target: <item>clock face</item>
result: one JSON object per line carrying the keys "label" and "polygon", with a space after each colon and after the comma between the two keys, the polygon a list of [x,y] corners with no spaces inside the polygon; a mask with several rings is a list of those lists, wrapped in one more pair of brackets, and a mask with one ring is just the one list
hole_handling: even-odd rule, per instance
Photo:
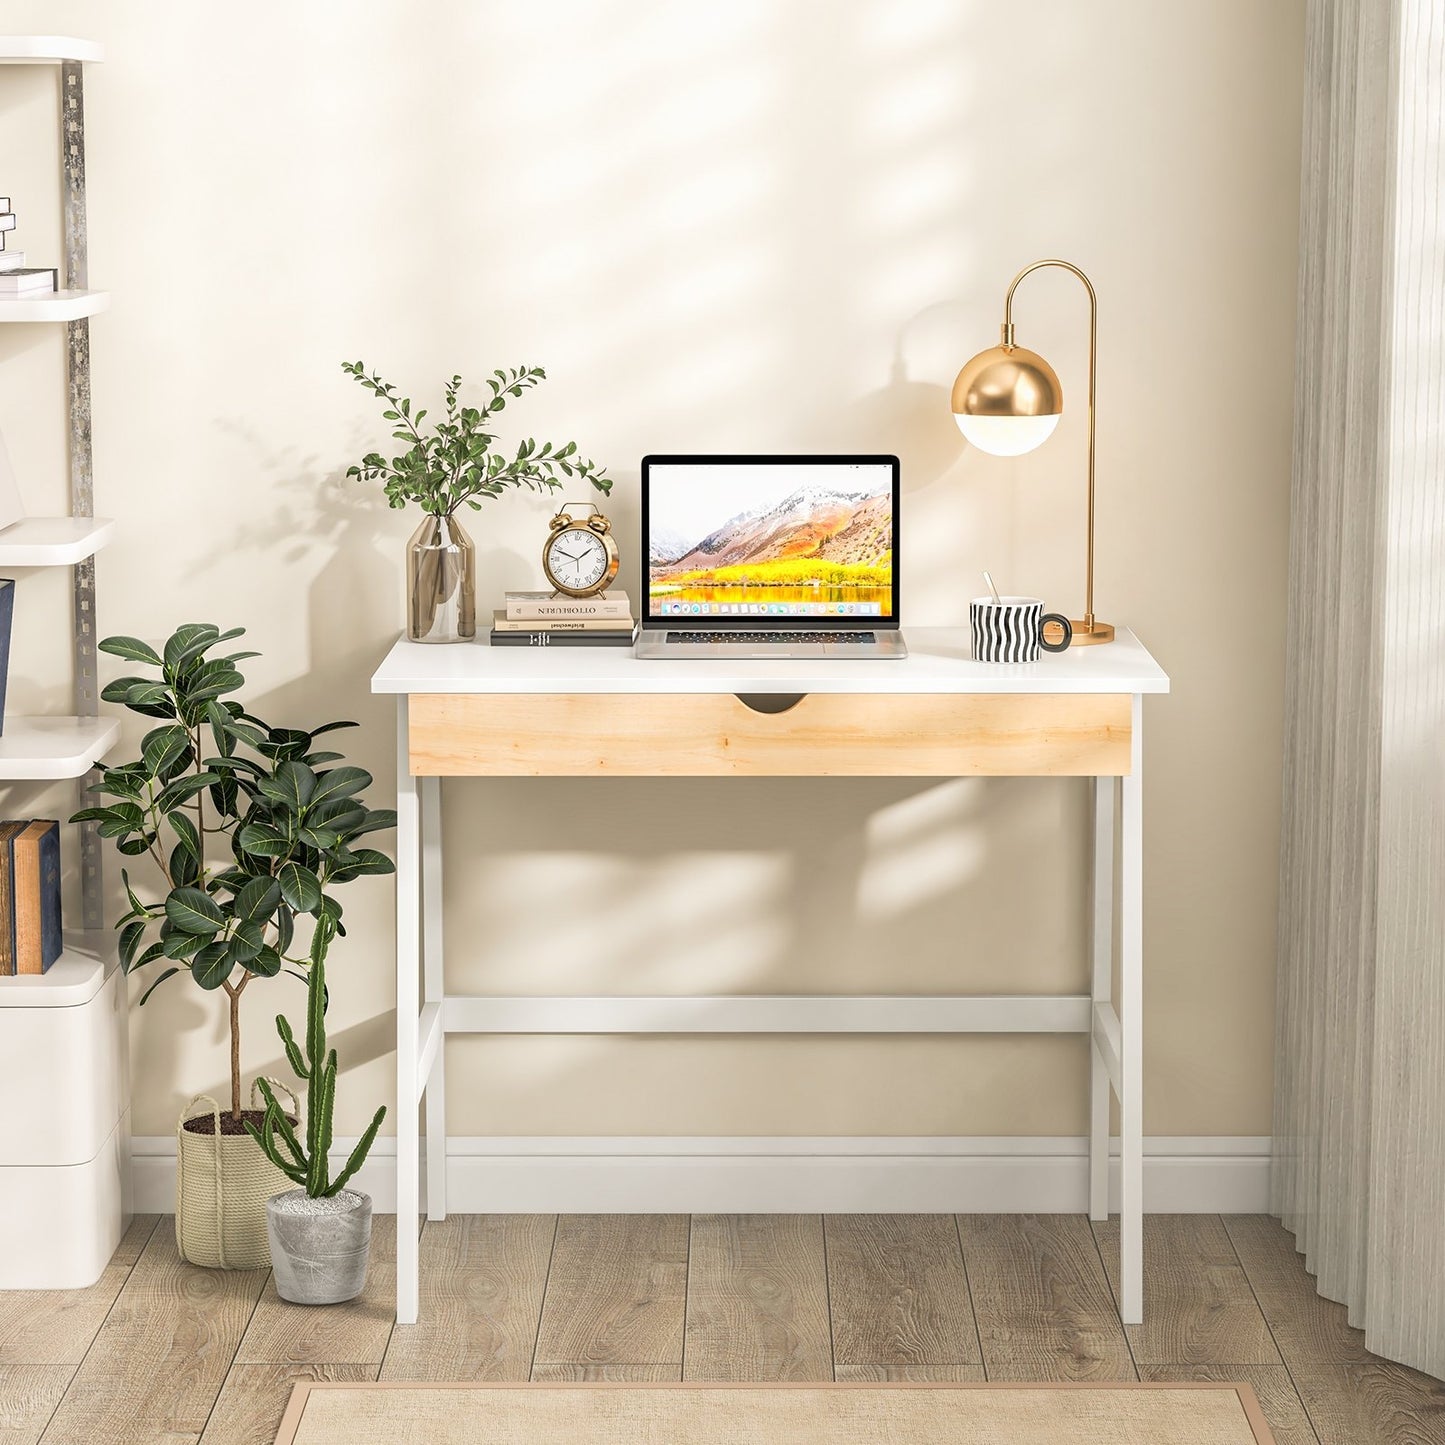
{"label": "clock face", "polygon": [[608,554],[604,542],[597,534],[586,528],[566,528],[557,533],[549,545],[547,561],[553,577],[562,587],[576,591],[584,591],[593,587],[603,580],[608,568]]}

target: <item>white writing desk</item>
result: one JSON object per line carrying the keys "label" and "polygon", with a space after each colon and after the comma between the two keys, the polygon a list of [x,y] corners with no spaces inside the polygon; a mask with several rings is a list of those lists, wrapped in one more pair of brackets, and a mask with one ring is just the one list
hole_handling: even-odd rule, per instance
{"label": "white writing desk", "polygon": [[[372,679],[373,692],[396,695],[398,736],[397,927],[397,1316],[414,1323],[419,1312],[420,1102],[426,1100],[427,1217],[446,1218],[443,1038],[449,1033],[1081,1033],[1091,1037],[1089,1197],[1090,1218],[1107,1217],[1110,1092],[1121,1101],[1121,1314],[1125,1324],[1142,1321],[1142,699],[1169,690],[1169,679],[1132,633],[1025,665],[975,664],[964,629],[905,629],[911,655],[903,661],[637,660],[628,649],[396,644]],[[536,998],[448,996],[444,987],[440,779],[449,776],[742,776],[1073,776],[1094,778],[1092,987],[1080,996],[928,997],[796,996]],[[1116,811],[1121,815],[1117,904],[1114,872]],[[1113,991],[1116,932],[1120,988]]]}

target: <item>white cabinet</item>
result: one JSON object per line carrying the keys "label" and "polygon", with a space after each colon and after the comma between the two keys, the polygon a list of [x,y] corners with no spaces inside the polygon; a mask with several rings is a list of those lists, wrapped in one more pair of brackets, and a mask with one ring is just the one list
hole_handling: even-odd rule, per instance
{"label": "white cabinet", "polygon": [[0,979],[0,1057],[8,1083],[6,1108],[0,1114],[0,1217],[6,1222],[0,1254],[0,1288],[80,1288],[96,1281],[113,1253],[130,1214],[127,1007],[125,981],[106,936],[102,952],[90,949],[83,939],[68,940],[67,951],[44,976]]}

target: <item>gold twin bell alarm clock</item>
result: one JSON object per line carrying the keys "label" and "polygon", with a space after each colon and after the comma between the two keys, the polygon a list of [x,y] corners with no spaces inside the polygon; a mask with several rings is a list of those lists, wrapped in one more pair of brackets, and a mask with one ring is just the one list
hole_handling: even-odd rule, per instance
{"label": "gold twin bell alarm clock", "polygon": [[[558,592],[570,597],[590,597],[604,592],[616,577],[619,566],[618,550],[611,534],[611,522],[590,503],[567,503],[550,521],[550,533],[542,547],[542,565],[547,581]],[[591,507],[592,516],[574,516],[573,507]]]}

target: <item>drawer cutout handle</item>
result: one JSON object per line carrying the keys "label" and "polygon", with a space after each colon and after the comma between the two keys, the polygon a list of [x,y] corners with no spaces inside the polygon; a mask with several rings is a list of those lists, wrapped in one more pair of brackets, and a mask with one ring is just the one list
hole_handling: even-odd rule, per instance
{"label": "drawer cutout handle", "polygon": [[762,694],[735,694],[739,701],[751,710],[760,714],[779,714],[789,711],[800,703],[808,694],[764,693]]}

